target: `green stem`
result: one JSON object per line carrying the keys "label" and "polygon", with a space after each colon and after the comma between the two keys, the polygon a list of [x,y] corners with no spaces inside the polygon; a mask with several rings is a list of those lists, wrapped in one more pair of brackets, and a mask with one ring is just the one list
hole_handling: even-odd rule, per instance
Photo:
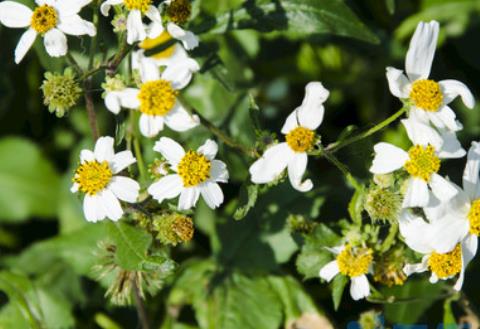
{"label": "green stem", "polygon": [[395,222],[391,224],[388,235],[387,236],[383,241],[383,242],[380,247],[379,251],[382,253],[386,252],[387,251],[391,248],[395,241],[396,236],[398,231],[398,224],[399,223]]}
{"label": "green stem", "polygon": [[67,62],[68,60],[69,64],[73,66],[76,72],[79,76],[81,76],[83,75],[83,71],[79,64],[78,63],[75,59],[70,52],[67,52],[66,56]]}
{"label": "green stem", "polygon": [[354,177],[350,172],[347,166],[344,164],[330,152],[326,149],[321,149],[321,155],[340,170],[353,187],[358,190],[362,188],[362,186]]}
{"label": "green stem", "polygon": [[407,111],[407,107],[405,106],[391,116],[364,132],[352,137],[339,142],[336,142],[327,146],[325,150],[333,153],[339,150],[344,147],[361,140],[368,137],[384,128],[393,122],[397,119]]}
{"label": "green stem", "polygon": [[144,161],[143,159],[142,152],[138,136],[135,136],[133,142],[134,151],[137,162],[141,180],[146,183],[147,178],[147,174]]}

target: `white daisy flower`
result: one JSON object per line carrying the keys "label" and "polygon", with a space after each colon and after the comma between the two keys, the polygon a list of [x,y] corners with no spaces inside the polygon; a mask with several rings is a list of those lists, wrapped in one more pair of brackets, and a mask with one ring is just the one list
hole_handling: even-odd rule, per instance
{"label": "white daisy flower", "polygon": [[[135,42],[144,40],[147,36],[150,38],[155,38],[161,34],[164,30],[164,29],[160,12],[153,4],[153,0],[105,0],[100,7],[101,12],[104,16],[108,16],[111,6],[118,5],[123,5],[129,12],[127,18],[127,42],[132,45]],[[143,16],[147,16],[152,21],[148,26],[143,23],[142,18]]]}
{"label": "white daisy flower", "polygon": [[365,298],[370,295],[370,289],[368,280],[366,275],[370,270],[373,259],[373,253],[372,249],[364,247],[353,247],[348,244],[345,245],[328,249],[333,253],[337,255],[335,260],[328,263],[322,267],[319,273],[319,277],[329,282],[337,275],[341,274],[349,277],[351,281],[350,290],[351,297],[355,300],[359,300]]}
{"label": "white daisy flower", "polygon": [[[421,273],[427,271],[431,271],[430,282],[435,284],[439,279],[446,280],[459,275],[454,287],[455,290],[459,291],[463,285],[465,269],[476,253],[477,245],[477,238],[469,236],[455,244],[452,249],[442,253],[435,249],[434,244],[438,245],[442,237],[437,234],[443,229],[437,222],[428,223],[418,216],[413,215],[408,211],[403,211],[400,217],[399,222],[400,232],[405,239],[405,243],[413,250],[424,255],[421,262],[416,264],[406,264],[403,270],[408,277],[414,273]],[[455,236],[455,231],[451,233]]]}
{"label": "white daisy flower", "polygon": [[401,99],[406,100],[411,104],[410,115],[424,122],[430,122],[438,128],[453,131],[457,131],[462,129],[462,125],[456,120],[456,115],[449,105],[457,96],[460,96],[465,105],[470,109],[474,107],[474,98],[467,86],[461,82],[456,80],[443,80],[438,82],[428,79],[431,69],[436,47],[439,29],[439,24],[435,20],[428,23],[423,22],[419,23],[411,40],[405,63],[406,75],[400,70],[391,67],[387,67],[386,73],[391,93],[395,96]]}
{"label": "white daisy flower", "polygon": [[15,50],[15,62],[19,64],[33,44],[39,33],[44,39],[44,45],[48,54],[53,57],[57,57],[64,56],[67,52],[68,48],[66,34],[75,36],[86,35],[92,36],[96,35],[96,28],[92,23],[82,19],[78,14],[83,7],[89,4],[92,0],[73,0],[69,1],[53,0],[36,0],[37,7],[33,11],[25,5],[11,1],[4,1],[0,3],[0,23],[8,27],[15,28],[24,28],[28,27],[27,31],[22,35]]}
{"label": "white daisy flower", "polygon": [[453,249],[454,246],[466,238],[471,239],[476,251],[477,242],[477,238],[480,234],[480,184],[479,179],[480,157],[480,143],[473,142],[467,157],[467,162],[463,176],[463,190],[457,186],[458,194],[449,201],[424,209],[428,219],[438,227],[437,239],[431,243],[437,252],[446,252]]}
{"label": "white daisy flower", "polygon": [[435,129],[412,118],[401,120],[413,145],[407,152],[400,148],[388,143],[383,142],[379,143],[374,146],[375,156],[370,171],[375,174],[385,174],[390,173],[402,168],[410,175],[406,182],[407,185],[402,207],[426,207],[430,202],[434,200],[432,194],[442,201],[446,201],[455,196],[458,192],[455,185],[438,174],[440,169],[441,159],[452,158],[459,158],[464,156],[466,152],[461,146],[453,133],[447,132],[438,133]]}
{"label": "white daisy flower", "polygon": [[190,78],[184,74],[183,68],[176,66],[167,67],[161,74],[157,66],[152,67],[151,62],[141,61],[140,73],[142,82],[139,88],[126,88],[122,90],[113,91],[107,94],[105,100],[106,107],[114,114],[118,114],[121,107],[137,110],[141,112],[139,123],[140,130],[143,135],[147,137],[154,137],[163,129],[165,124],[173,130],[181,132],[191,129],[199,125],[200,121],[197,115],[191,115],[177,99],[178,92],[188,84]]}
{"label": "white daisy flower", "polygon": [[154,150],[160,153],[168,162],[175,174],[166,175],[156,182],[151,185],[148,189],[149,194],[160,203],[166,199],[171,199],[180,195],[177,209],[186,210],[195,206],[200,195],[201,195],[209,207],[213,209],[221,205],[224,200],[223,192],[217,182],[227,183],[229,176],[225,163],[219,160],[214,160],[218,150],[217,144],[213,140],[208,140],[196,151],[190,150],[185,152],[182,146],[170,138],[163,137],[154,145]]}
{"label": "white daisy flower", "polygon": [[277,144],[268,148],[261,158],[254,162],[249,169],[252,182],[259,184],[264,184],[275,180],[288,166],[288,175],[292,186],[297,190],[303,192],[309,191],[313,188],[313,184],[309,178],[302,182],[302,178],[306,170],[308,159],[307,154],[313,147],[316,140],[316,135],[314,130],[318,128],[323,121],[324,111],[323,104],[329,96],[329,91],[325,89],[320,82],[310,82],[306,87],[306,93],[302,105],[297,108],[288,116],[284,125],[281,131],[285,136],[286,142]]}
{"label": "white daisy flower", "polygon": [[94,222],[108,218],[114,221],[118,221],[123,215],[123,211],[119,200],[131,203],[136,203],[140,187],[136,181],[130,178],[116,175],[129,166],[137,161],[130,151],[123,151],[118,153],[114,153],[114,139],[111,137],[101,137],[97,141],[93,152],[86,149],[81,151],[80,156],[80,164],[75,173],[71,192],[75,193],[79,191],[85,193],[83,204],[83,209],[87,221]]}

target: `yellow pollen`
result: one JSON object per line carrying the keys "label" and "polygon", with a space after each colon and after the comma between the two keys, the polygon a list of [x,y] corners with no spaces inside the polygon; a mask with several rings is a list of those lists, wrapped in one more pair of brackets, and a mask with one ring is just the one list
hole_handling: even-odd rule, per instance
{"label": "yellow pollen", "polygon": [[338,255],[336,259],[339,269],[340,273],[350,277],[354,277],[362,275],[368,273],[369,267],[373,260],[373,251],[369,248],[359,248],[353,249],[350,245],[346,245],[344,249]]}
{"label": "yellow pollen", "polygon": [[33,13],[31,19],[31,26],[37,33],[43,34],[47,32],[56,26],[58,21],[58,15],[54,7],[48,5],[44,5],[36,8]]}
{"label": "yellow pollen", "polygon": [[106,187],[109,183],[112,177],[112,172],[107,161],[99,162],[95,160],[93,161],[87,161],[80,165],[77,169],[74,176],[73,181],[79,185],[79,189],[80,191],[89,195],[95,195]]}
{"label": "yellow pollen", "polygon": [[173,89],[170,82],[165,80],[157,80],[144,83],[141,87],[138,96],[140,102],[140,106],[139,110],[143,113],[148,115],[165,116],[174,107],[178,91]]}
{"label": "yellow pollen", "polygon": [[427,146],[415,145],[408,150],[409,159],[404,166],[405,170],[412,176],[415,177],[420,178],[427,182],[430,180],[432,174],[438,172],[440,168],[440,159],[436,156],[434,147],[430,145]]}
{"label": "yellow pollen", "polygon": [[210,177],[211,162],[202,154],[189,150],[184,156],[179,163],[177,169],[178,174],[182,179],[184,187],[192,187],[204,182]]}
{"label": "yellow pollen", "polygon": [[127,9],[131,11],[132,10],[139,10],[143,13],[147,12],[149,8],[149,7],[152,3],[152,0],[124,0],[124,4]]}
{"label": "yellow pollen", "polygon": [[457,244],[455,248],[451,251],[447,253],[443,254],[439,254],[434,252],[429,256],[428,263],[430,270],[438,276],[438,278],[444,279],[452,276],[461,272],[462,264],[462,249],[460,244]]}
{"label": "yellow pollen", "polygon": [[296,152],[306,152],[310,150],[313,146],[315,138],[315,132],[306,128],[302,127],[298,127],[290,131],[286,136],[286,141],[290,148]]}
{"label": "yellow pollen", "polygon": [[443,102],[443,95],[441,91],[440,85],[436,82],[432,80],[416,80],[412,85],[410,93],[410,99],[414,102],[415,106],[426,111],[433,112],[438,111]]}
{"label": "yellow pollen", "polygon": [[468,219],[470,223],[470,230],[469,228],[470,233],[475,235],[480,236],[480,199],[476,199],[476,200],[472,202],[471,207],[468,214]]}
{"label": "yellow pollen", "polygon": [[[158,37],[153,39],[147,38],[139,44],[139,47],[147,50],[155,48],[172,40],[172,36],[168,32],[164,31]],[[171,45],[171,46],[155,54],[148,56],[157,59],[163,59],[170,58],[173,54],[175,50],[175,45]]]}

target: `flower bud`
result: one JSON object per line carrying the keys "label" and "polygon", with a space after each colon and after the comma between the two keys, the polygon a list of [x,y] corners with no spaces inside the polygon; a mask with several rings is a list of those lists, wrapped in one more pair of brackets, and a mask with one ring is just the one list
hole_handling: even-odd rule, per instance
{"label": "flower bud", "polygon": [[403,285],[407,278],[403,270],[405,263],[404,256],[404,252],[403,248],[397,248],[385,254],[375,261],[374,272],[373,278],[377,282],[390,287],[394,285]]}
{"label": "flower bud", "polygon": [[158,179],[168,174],[169,168],[169,166],[167,162],[159,159],[155,159],[149,166],[148,171],[150,173],[150,177],[153,179]]}
{"label": "flower bud", "polygon": [[373,221],[390,221],[392,222],[397,221],[399,213],[401,209],[402,198],[400,194],[396,192],[389,189],[381,188],[377,187],[373,187],[369,189],[366,197],[366,201],[365,208],[372,220]]}
{"label": "flower bud", "polygon": [[120,13],[115,15],[111,23],[114,28],[113,30],[115,33],[119,33],[127,31],[127,18],[125,14],[124,13]]}
{"label": "flower bud", "polygon": [[76,104],[82,92],[82,90],[79,84],[75,79],[75,75],[71,69],[67,68],[63,74],[48,72],[45,73],[45,79],[42,84],[41,89],[43,93],[44,103],[52,114],[54,111],[57,117],[63,117],[66,112]]}
{"label": "flower bud", "polygon": [[192,9],[191,5],[190,0],[172,0],[166,9],[166,13],[170,20],[175,23],[181,25],[186,23],[190,17]]}
{"label": "flower bud", "polygon": [[180,243],[189,241],[193,238],[194,232],[194,227],[193,222],[191,218],[187,216],[179,214],[168,214],[170,215],[165,215],[154,218],[153,223],[156,231],[158,232],[157,237],[161,242],[165,244],[169,244],[174,246]]}
{"label": "flower bud", "polygon": [[107,76],[104,83],[102,83],[101,87],[107,92],[122,90],[126,88],[124,80],[122,76],[118,74],[113,77],[111,77]]}
{"label": "flower bud", "polygon": [[394,175],[392,174],[377,174],[373,176],[373,180],[375,184],[382,188],[388,188],[393,186],[395,182]]}

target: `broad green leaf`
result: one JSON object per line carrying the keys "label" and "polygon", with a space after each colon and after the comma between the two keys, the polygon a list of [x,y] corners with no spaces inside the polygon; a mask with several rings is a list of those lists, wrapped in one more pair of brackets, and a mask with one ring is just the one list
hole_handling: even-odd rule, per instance
{"label": "broad green leaf", "polygon": [[13,137],[8,137],[0,140],[0,157],[2,160],[0,163],[0,210],[0,221],[17,222],[29,219],[31,217],[49,218],[55,216],[57,208],[59,187],[59,177],[50,161],[43,155],[36,145],[25,139]]}
{"label": "broad green leaf", "polygon": [[228,31],[239,29],[253,29],[264,32],[279,31],[291,37],[301,38],[323,34],[332,34],[360,39],[368,42],[377,43],[378,39],[356,16],[345,4],[343,0],[305,0],[301,1],[295,0],[281,0],[275,1],[266,0],[246,1],[242,7],[218,17],[215,26],[210,33],[224,33]]}
{"label": "broad green leaf", "polygon": [[332,288],[332,297],[335,311],[336,309],[337,311],[340,305],[344,290],[349,280],[346,276],[339,274],[340,275],[336,275],[332,282],[331,286]]}

